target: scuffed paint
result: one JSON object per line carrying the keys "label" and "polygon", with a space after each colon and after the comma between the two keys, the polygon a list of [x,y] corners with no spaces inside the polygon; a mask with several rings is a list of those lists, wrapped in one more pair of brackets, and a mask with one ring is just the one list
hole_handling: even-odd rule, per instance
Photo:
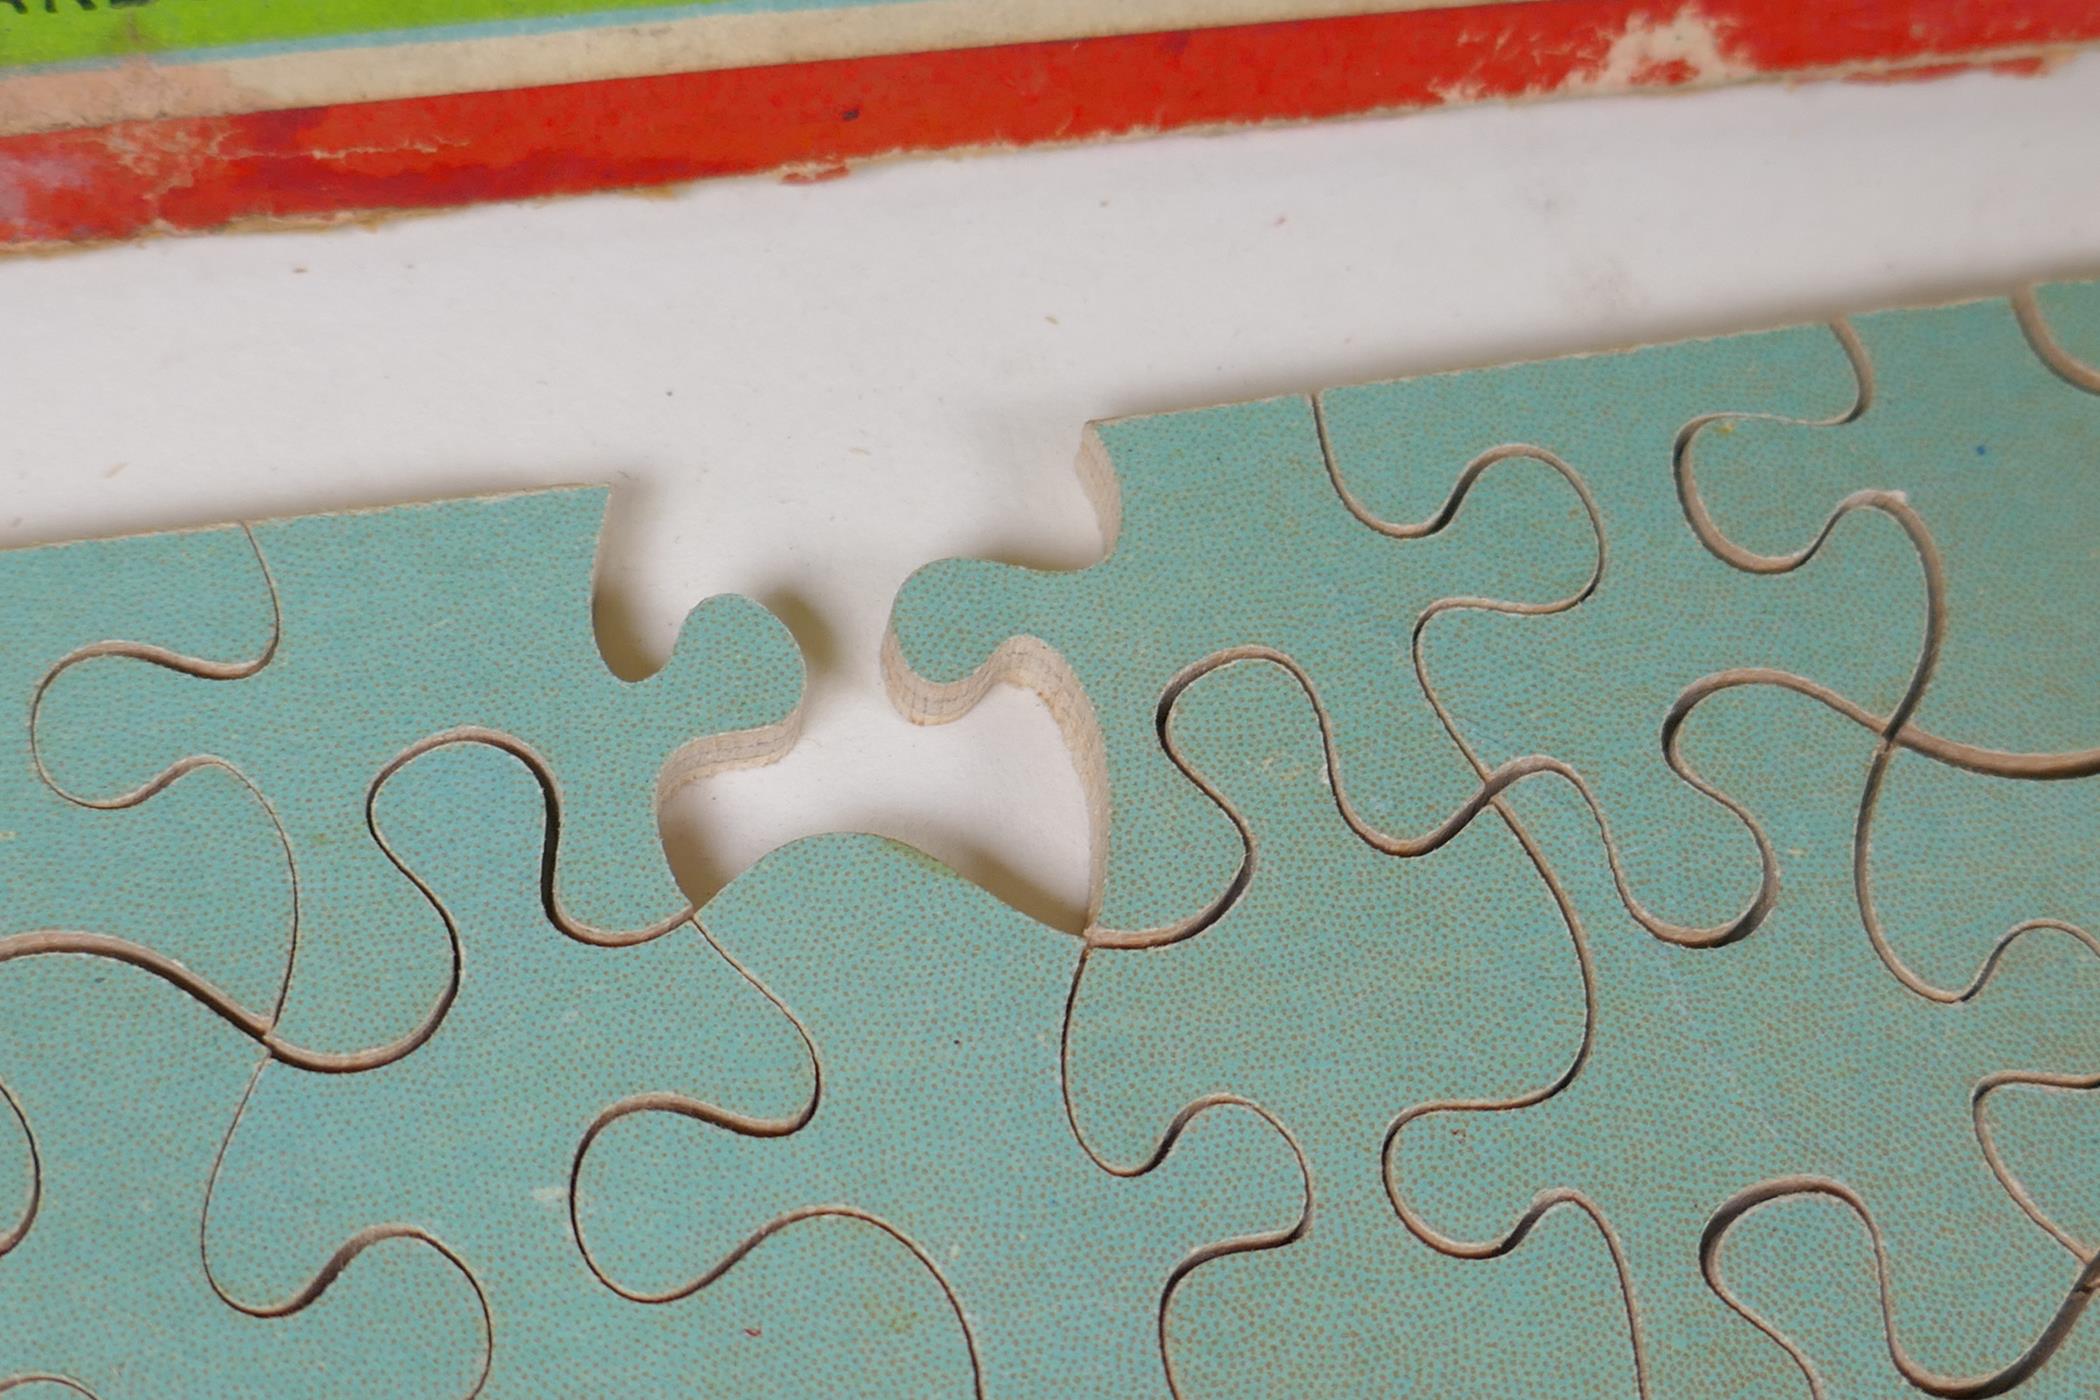
{"label": "scuffed paint", "polygon": [[218,117],[130,122],[94,129],[0,138],[0,245],[35,247],[238,226],[311,223],[488,201],[667,184],[720,175],[776,172],[830,178],[860,161],[933,150],[998,149],[1414,109],[1451,103],[1674,88],[1769,77],[1889,78],[1985,66],[2021,71],[2100,40],[2100,7],[2091,0],[2031,0],[2019,6],[1976,6],[1969,0],[1698,0],[1672,7],[1649,0],[1521,0],[1503,4],[705,72]]}
{"label": "scuffed paint", "polygon": [[1623,30],[1613,38],[1602,63],[1591,69],[1570,74],[1562,89],[1571,93],[1624,90],[1659,85],[1709,84],[1735,80],[1756,74],[1756,66],[1730,49],[1728,27],[1692,3],[1663,18],[1643,13],[1629,16]]}
{"label": "scuffed paint", "polygon": [[92,188],[101,173],[101,164],[91,158],[61,154],[15,153],[0,151],[0,226],[19,221],[29,217],[34,196],[39,191],[80,191]]}

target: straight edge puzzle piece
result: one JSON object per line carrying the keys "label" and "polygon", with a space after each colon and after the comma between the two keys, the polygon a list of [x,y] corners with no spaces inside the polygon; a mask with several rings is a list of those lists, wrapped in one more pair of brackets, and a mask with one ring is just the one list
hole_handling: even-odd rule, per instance
{"label": "straight edge puzzle piece", "polygon": [[[1547,452],[1496,452],[1456,468],[1450,490],[1420,522],[1380,520],[1345,488],[1327,434],[1319,393],[1090,423],[1084,432],[1076,471],[1096,511],[1105,544],[1102,558],[1080,569],[1048,571],[973,559],[936,561],[914,572],[895,598],[882,646],[882,672],[894,705],[915,724],[946,724],[972,709],[994,685],[1013,685],[1037,693],[1056,720],[1087,799],[1090,840],[1090,893],[1085,938],[1103,946],[1141,946],[1178,939],[1214,920],[1236,894],[1233,871],[1244,863],[1245,850],[1225,823],[1197,828],[1210,810],[1189,792],[1174,846],[1178,867],[1203,869],[1200,881],[1178,876],[1185,888],[1172,916],[1154,911],[1135,924],[1107,911],[1116,804],[1129,798],[1113,791],[1103,713],[1109,701],[1090,697],[1071,660],[1042,638],[1020,629],[975,648],[982,659],[944,680],[919,670],[910,654],[902,618],[927,611],[912,590],[936,570],[961,569],[1040,581],[1077,579],[1120,562],[1125,549],[1124,480],[1107,440],[1107,433],[1182,420],[1199,425],[1224,414],[1250,415],[1287,405],[1303,410],[1304,462],[1319,484],[1311,492],[1334,507],[1333,525],[1396,543],[1430,544],[1458,521],[1472,491],[1495,467],[1510,461],[1535,462],[1572,489],[1586,524],[1584,580],[1563,596],[1507,604],[1514,612],[1556,612],[1579,601],[1593,588],[1602,557],[1600,522],[1580,479]],[[1154,728],[1162,722],[1173,693],[1205,664],[1205,648],[1195,644],[1177,672],[1161,678],[1161,692],[1144,698]],[[1258,639],[1229,639],[1245,655],[1270,655],[1275,649]],[[1361,599],[1328,602],[1329,614],[1353,614],[1367,607]],[[1422,736],[1442,745],[1443,732],[1425,722]],[[1407,630],[1402,624],[1386,639],[1398,650]],[[1241,432],[1264,431],[1269,425],[1249,423]],[[1427,588],[1425,601],[1441,597],[1436,588]],[[1111,724],[1135,722],[1120,714]]]}
{"label": "straight edge puzzle piece", "polygon": [[[31,715],[31,749],[37,770],[51,789],[78,806],[135,806],[152,798],[188,773],[207,767],[223,769],[256,796],[289,849],[292,844],[269,796],[233,762],[208,754],[184,754],[148,778],[114,795],[90,796],[74,791],[58,780],[44,760],[38,727],[46,695],[74,667],[111,659],[141,663],[174,675],[209,683],[246,680],[264,674],[278,657],[287,629],[280,584],[256,531],[370,518],[416,524],[415,512],[441,512],[479,504],[558,507],[569,515],[593,506],[602,514],[606,489],[562,488],[284,519],[237,526],[246,534],[268,593],[272,619],[268,636],[256,655],[233,662],[195,658],[142,642],[106,641],[80,647],[54,664],[42,680]],[[680,645],[692,644],[683,655],[721,652],[706,641],[724,628],[731,643],[758,641],[780,654],[749,652],[761,669],[787,657],[795,675],[793,697],[781,695],[768,724],[699,735],[662,754],[651,795],[658,806],[676,788],[729,769],[769,764],[785,753],[799,735],[805,699],[799,650],[784,625],[757,604],[734,595],[720,595],[695,605],[680,630]],[[543,896],[548,916],[559,928],[588,942],[639,942],[688,921],[694,908],[665,873],[662,883],[681,901],[674,914],[639,929],[606,930],[573,915],[563,902],[561,876],[572,842],[563,842],[559,804],[551,805]],[[416,1018],[380,1045],[366,1035],[353,1039],[354,1049],[313,1053],[344,1068],[399,1056],[429,1036],[457,984],[456,946],[442,978],[433,960],[426,969],[428,1011],[398,1010]],[[546,757],[501,730],[470,723],[417,735],[389,758],[366,792],[365,826],[369,826],[369,798],[384,777],[432,746],[458,739],[476,740],[506,749],[534,770],[551,795],[560,793],[559,777]],[[676,653],[659,675],[625,685],[644,686],[664,678],[681,655]],[[301,910],[311,915],[313,885],[309,878],[300,897]],[[661,861],[660,837],[650,843]]]}

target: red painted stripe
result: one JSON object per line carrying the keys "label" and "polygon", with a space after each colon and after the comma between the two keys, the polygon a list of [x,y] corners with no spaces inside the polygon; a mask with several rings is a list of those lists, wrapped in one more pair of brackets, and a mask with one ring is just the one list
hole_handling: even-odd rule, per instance
{"label": "red painted stripe", "polygon": [[176,119],[0,139],[0,244],[87,240],[218,227],[246,220],[311,218],[613,188],[770,170],[823,174],[872,155],[984,145],[1028,145],[1213,124],[1310,119],[1472,100],[1524,98],[1610,85],[1666,88],[1702,78],[1941,67],[2100,41],[2100,0],[1979,4],[1964,0],[1698,0],[1683,11],[1709,27],[1729,72],[1715,76],[1658,50],[1610,71],[1614,43],[1679,13],[1670,0],[1532,0],[1511,4],[719,71],[213,118]]}

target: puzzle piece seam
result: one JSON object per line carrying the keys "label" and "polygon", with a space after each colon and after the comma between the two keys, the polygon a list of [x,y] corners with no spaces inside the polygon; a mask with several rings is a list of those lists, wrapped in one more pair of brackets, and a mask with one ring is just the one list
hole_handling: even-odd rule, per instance
{"label": "puzzle piece seam", "polygon": [[[1133,929],[1107,928],[1100,919],[1108,856],[1111,796],[1101,711],[1068,659],[1042,637],[1020,631],[996,645],[971,671],[951,681],[938,681],[916,670],[907,657],[898,622],[905,596],[900,593],[886,626],[881,650],[882,672],[893,706],[916,725],[948,724],[974,708],[994,685],[1009,685],[1035,693],[1049,709],[1079,775],[1088,810],[1090,838],[1090,903],[1084,937],[1099,946],[1132,947],[1177,941],[1210,924],[1230,904],[1234,892],[1228,884],[1194,912],[1157,925]],[[1421,521],[1382,520],[1350,492],[1335,460],[1320,391],[1290,397],[1305,404],[1323,463],[1327,490],[1361,526],[1397,542],[1428,540],[1442,533],[1458,519],[1473,488],[1496,466],[1512,460],[1534,460],[1557,474],[1574,492],[1589,521],[1597,554],[1585,582],[1569,597],[1537,603],[1468,598],[1441,598],[1430,604],[1429,613],[1451,602],[1473,602],[1520,614],[1545,614],[1569,607],[1593,590],[1602,567],[1602,534],[1596,504],[1579,475],[1547,449],[1515,444],[1486,452],[1460,469],[1443,501]],[[1077,570],[1020,570],[1031,575],[1081,576],[1115,558],[1122,526],[1120,478],[1100,430],[1137,419],[1114,419],[1087,425],[1076,469],[1088,499],[1094,504],[1106,545],[1102,558]],[[1196,658],[1169,682],[1157,701],[1155,725],[1162,723],[1173,695],[1215,658]],[[1250,643],[1247,654],[1274,650]]]}
{"label": "puzzle piece seam", "polygon": [[2062,343],[2039,304],[2036,284],[2030,283],[2020,288],[2010,299],[2021,329],[2038,358],[2067,383],[2091,393],[2100,394],[2100,366],[2082,361]]}
{"label": "puzzle piece seam", "polygon": [[2065,1343],[2100,1283],[2100,1261],[2089,1254],[2080,1257],[2082,1267],[2053,1316],[2019,1356],[1987,1375],[1953,1376],[1934,1371],[1911,1356],[1899,1337],[1894,1313],[1892,1272],[1881,1228],[1863,1197],[1842,1182],[1818,1176],[1795,1176],[1763,1182],[1739,1192],[1716,1211],[1700,1241],[1700,1268],[1710,1290],[1738,1315],[1787,1352],[1819,1397],[1824,1385],[1814,1361],[1786,1333],[1740,1298],[1727,1284],[1721,1264],[1722,1248],[1730,1231],[1745,1218],[1770,1205],[1794,1201],[1833,1200],[1850,1212],[1868,1232],[1889,1357],[1905,1380],[1922,1392],[1944,1397],[2000,1395],[2019,1386],[2043,1367]]}
{"label": "puzzle piece seam", "polygon": [[[1736,543],[1711,516],[1701,498],[1693,466],[1693,447],[1700,432],[1715,423],[1748,418],[1806,428],[1843,428],[1868,416],[1875,405],[1875,370],[1870,352],[1848,319],[1831,323],[1861,382],[1859,401],[1851,412],[1825,420],[1779,420],[1770,415],[1716,415],[1689,423],[1679,439],[1673,465],[1688,525],[1706,550],[1735,569],[1754,574],[1784,574],[1805,566],[1817,557],[1843,519],[1858,511],[1888,517],[1904,534],[1919,562],[1926,589],[1926,635],[1901,699],[1887,717],[1878,716],[1805,677],[1767,669],[1731,670],[1702,678],[1684,691],[1671,719],[1680,725],[1704,697],[1739,685],[1772,685],[1804,695],[1878,737],[1862,793],[1860,825],[1854,855],[1863,924],[1878,956],[1894,978],[1919,996],[1941,1003],[1956,1003],[1974,994],[1989,975],[1988,963],[1965,988],[1943,988],[1916,972],[1900,955],[1882,924],[1873,897],[1868,855],[1873,819],[1888,768],[1900,749],[1988,776],[2034,780],[2079,778],[2100,774],[2100,747],[2052,753],[2023,753],[1979,747],[1936,735],[1910,723],[1934,677],[1948,627],[1947,582],[1943,557],[1927,521],[1901,491],[1872,488],[1856,490],[1834,505],[1807,545],[1783,554],[1763,554]],[[2033,306],[2031,291],[2015,303],[2023,329],[2046,362],[2063,371],[2042,348],[2049,333]],[[1675,731],[1666,723],[1666,743]]]}
{"label": "puzzle piece seam", "polygon": [[[1584,1070],[1594,1043],[1597,975],[1586,931],[1549,860],[1501,794],[1532,776],[1564,778],[1583,797],[1608,852],[1612,844],[1606,816],[1579,772],[1549,757],[1519,760],[1490,772],[1474,760],[1482,775],[1482,791],[1444,825],[1420,838],[1397,838],[1370,825],[1349,802],[1333,740],[1332,722],[1312,679],[1287,655],[1248,647],[1214,656],[1194,665],[1163,701],[1162,744],[1171,760],[1228,817],[1240,834],[1249,855],[1231,895],[1238,899],[1251,877],[1259,840],[1242,811],[1179,749],[1171,721],[1176,704],[1194,681],[1222,667],[1253,661],[1277,666],[1300,688],[1317,718],[1329,793],[1345,823],[1367,846],[1398,859],[1415,859],[1439,849],[1491,806],[1504,820],[1554,895],[1576,952],[1590,1025],[1574,1060],[1550,1083],[1500,1100],[1449,1100],[1410,1106],[1387,1129],[1381,1169],[1388,1198],[1404,1225],[1425,1244],[1450,1257],[1479,1260],[1508,1255],[1552,1210],[1571,1205],[1589,1218],[1608,1246],[1626,1300],[1637,1374],[1645,1391],[1648,1368],[1634,1287],[1623,1243],[1600,1204],[1577,1189],[1552,1188],[1540,1191],[1508,1230],[1492,1240],[1462,1240],[1434,1228],[1407,1200],[1396,1165],[1398,1139],[1409,1122],[1441,1113],[1513,1111],[1534,1106],[1565,1090]],[[1976,1133],[1986,1161],[2002,1189],[2026,1215],[2073,1254],[2089,1260],[2094,1253],[2051,1219],[2001,1158],[1980,1106],[1997,1087],[2018,1082],[2076,1089],[2100,1087],[2100,1073],[2080,1076],[2002,1070],[1979,1084]],[[2100,940],[2063,921],[2039,920],[2020,925],[2002,938],[1963,1001],[1981,993],[2009,948],[2023,936],[2045,930],[2061,932],[2100,958]],[[1906,1375],[1926,1389],[1943,1384],[1967,1394],[1971,1382],[1948,1379],[1916,1366],[1898,1344],[1891,1322],[1890,1345]],[[2074,1308],[2059,1331],[2003,1373],[2039,1365],[2068,1331]],[[1083,957],[1066,1010],[1065,1039],[1068,1043]],[[1731,1206],[1725,1202],[1714,1214],[1716,1248]],[[1185,936],[1201,936],[1230,905],[1230,901]],[[1080,1131],[1075,1117],[1072,1128],[1089,1155],[1108,1165]],[[1807,1363],[1789,1341],[1782,1344],[1812,1379]],[[1638,920],[1639,912],[1621,886],[1622,902]],[[1765,851],[1771,849],[1760,828],[1754,828]],[[2082,1307],[2083,1283],[2072,1295]]]}

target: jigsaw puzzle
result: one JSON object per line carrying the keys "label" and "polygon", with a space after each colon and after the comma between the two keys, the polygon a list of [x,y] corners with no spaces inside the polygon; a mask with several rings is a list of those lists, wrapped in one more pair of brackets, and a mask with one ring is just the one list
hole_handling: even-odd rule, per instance
{"label": "jigsaw puzzle", "polygon": [[[922,723],[961,715],[996,681],[1025,685],[1041,693],[1069,737],[1093,811],[1097,900],[1089,936],[1100,942],[1140,943],[1180,934],[1223,906],[1240,861],[1240,844],[1230,824],[1166,761],[1156,734],[1162,697],[1211,655],[1239,647],[1287,653],[1310,674],[1334,717],[1351,784],[1375,820],[1428,826],[1474,785],[1421,700],[1395,683],[1416,617],[1445,595],[1509,597],[1516,606],[1550,607],[1579,595],[1596,562],[1595,532],[1577,495],[1549,461],[1529,456],[1450,462],[1408,523],[1367,522],[1334,489],[1312,403],[1297,397],[1100,424],[1089,431],[1079,467],[1108,541],[1107,558],[1082,572],[1048,572],[980,561],[942,561],[914,573],[897,597],[885,646],[885,672],[903,710]],[[1495,544],[1541,519],[1519,551]]]}
{"label": "jigsaw puzzle", "polygon": [[839,835],[798,841],[761,859],[701,911],[709,936],[805,1030],[819,1069],[817,1094],[789,1131],[737,1122],[708,1105],[655,1094],[612,1105],[584,1143],[576,1177],[578,1233],[595,1270],[623,1294],[671,1300],[706,1290],[756,1242],[812,1214],[852,1214],[906,1239],[955,1300],[982,1394],[1124,1397],[1171,1393],[1161,1339],[1172,1335],[1177,1284],[1204,1261],[1284,1243],[1302,1230],[1310,1204],[1293,1145],[1262,1115],[1222,1095],[1188,1100],[1120,1170],[1103,1170],[1072,1137],[1060,1089],[1059,1019],[1083,945],[1019,914],[924,855],[879,837]]}
{"label": "jigsaw puzzle", "polygon": [[87,803],[137,802],[208,754],[241,775],[269,805],[287,836],[299,875],[300,966],[279,1031],[329,1053],[354,1055],[375,1045],[394,1056],[433,1030],[456,981],[455,959],[425,899],[384,857],[368,831],[368,795],[380,772],[419,746],[460,734],[507,746],[539,773],[561,822],[550,829],[544,889],[549,916],[576,937],[599,942],[641,941],[682,923],[691,912],[663,857],[655,813],[663,792],[724,765],[768,761],[790,744],[800,714],[801,659],[784,626],[747,599],[716,598],[693,609],[664,668],[642,682],[620,681],[600,659],[592,627],[589,591],[604,490],[579,488],[265,522],[249,529],[268,590],[264,644],[245,657],[200,665],[150,646],[102,640],[62,659],[39,694],[31,738],[38,764],[61,793]]}
{"label": "jigsaw puzzle", "polygon": [[1035,687],[1065,730],[1093,808],[1096,899],[1083,937],[1047,930],[918,852],[869,834],[811,837],[772,853],[696,911],[669,878],[655,819],[669,785],[778,754],[794,735],[802,671],[784,627],[742,599],[702,604],[658,676],[624,683],[595,654],[588,603],[600,492],[557,491],[0,554],[0,679],[16,717],[0,787],[0,1388],[26,1395],[695,1393],[713,1395],[2088,1395],[2100,1388],[2100,1339],[2085,1307],[2100,1279],[2100,787],[2100,572],[2100,284],[2058,284],[1997,300],[1111,422],[1090,429],[1081,467],[1110,543],[1102,563],[1068,574],[951,560],[914,574],[894,604],[884,676],[912,720],[952,719],[1000,681]]}
{"label": "jigsaw puzzle", "polygon": [[465,1261],[494,1323],[486,1394],[779,1394],[786,1378],[808,1394],[953,1394],[968,1371],[950,1311],[913,1256],[874,1232],[785,1233],[719,1286],[679,1306],[644,1307],[601,1285],[572,1238],[568,1180],[580,1140],[606,1106],[641,1094],[703,1098],[755,1133],[786,1131],[815,1089],[815,1068],[798,1027],[687,923],[636,947],[597,947],[553,928],[540,908],[538,870],[546,803],[533,774],[510,754],[467,743],[426,752],[386,778],[373,806],[381,848],[435,898],[462,945],[461,990],[430,1041],[396,1062],[358,1074],[326,1074],[274,1063],[260,1069],[229,1133],[203,1221],[203,1261],[230,1297],[292,1298],[346,1241],[393,1221],[412,1224]]}
{"label": "jigsaw puzzle", "polygon": [[[1320,729],[1301,677],[1276,660],[1242,658],[1202,673],[1176,696],[1165,731],[1169,754],[1243,826],[1252,854],[1245,891],[1210,928],[1161,948],[1088,950],[1074,982],[1065,1037],[1075,1129],[1101,1155],[1134,1161],[1184,1102],[1234,1092],[1264,1105],[1291,1127],[1306,1151],[1316,1207],[1306,1238],[1282,1249],[1225,1260],[1193,1277],[1177,1301],[1173,1342],[1188,1395],[1622,1394],[1636,1373],[1618,1280],[1602,1239],[1556,1220],[1520,1259],[1481,1265],[1447,1258],[1410,1236],[1389,1205],[1375,1167],[1389,1123],[1408,1106],[1443,1095],[1513,1100],[1554,1079],[1582,1044],[1585,1014],[1570,935],[1553,896],[1517,841],[1496,823],[1479,821],[1424,859],[1398,860],[1370,848],[1344,821],[1326,781]],[[1490,1354],[1478,1346],[1483,1332],[1504,1339]],[[1531,1001],[1508,992],[1543,981]]]}
{"label": "jigsaw puzzle", "polygon": [[[1685,481],[1703,507],[1699,524],[1718,552],[1773,558],[1798,549],[1841,501],[1898,521],[1926,565],[1926,616],[1911,637],[1902,691],[1873,699],[1804,668],[1781,666],[1886,718],[1868,727],[1909,731],[1877,749],[1859,796],[1859,899],[1874,944],[1899,977],[1923,994],[1949,1000],[1972,979],[1993,938],[2019,919],[2047,911],[2063,918],[2092,917],[2093,845],[2100,835],[2089,792],[2075,792],[2056,820],[2023,824],[2022,844],[2048,843],[2054,852],[1998,865],[1960,857],[1948,814],[1991,808],[1968,799],[1977,775],[2064,780],[2100,773],[2100,710],[2066,699],[2100,693],[2100,571],[2089,566],[2100,529],[2100,495],[2080,481],[2100,459],[2100,407],[2094,388],[2031,351],[2015,306],[1996,301],[1858,317],[1851,328],[1866,371],[1859,413],[1826,429],[1744,422],[1734,434],[1702,433],[1691,443]],[[2027,319],[2041,345],[2090,343],[2100,332],[2100,285],[2043,287]]]}
{"label": "jigsaw puzzle", "polygon": [[17,729],[0,782],[0,1201],[0,1385],[21,1381],[22,1395],[297,1394],[329,1376],[336,1391],[415,1397],[434,1384],[464,1394],[480,1369],[485,1346],[476,1296],[440,1258],[434,1271],[419,1267],[424,1243],[402,1236],[358,1242],[377,1246],[294,1316],[255,1316],[220,1297],[198,1263],[199,1228],[212,1166],[283,1001],[296,934],[293,869],[267,806],[235,771],[207,762],[174,777],[149,801],[102,810],[64,801],[41,780],[27,744],[26,718],[52,661],[76,647],[121,634],[206,668],[218,657],[250,655],[267,641],[267,592],[245,533],[235,528],[0,553],[0,682]]}

